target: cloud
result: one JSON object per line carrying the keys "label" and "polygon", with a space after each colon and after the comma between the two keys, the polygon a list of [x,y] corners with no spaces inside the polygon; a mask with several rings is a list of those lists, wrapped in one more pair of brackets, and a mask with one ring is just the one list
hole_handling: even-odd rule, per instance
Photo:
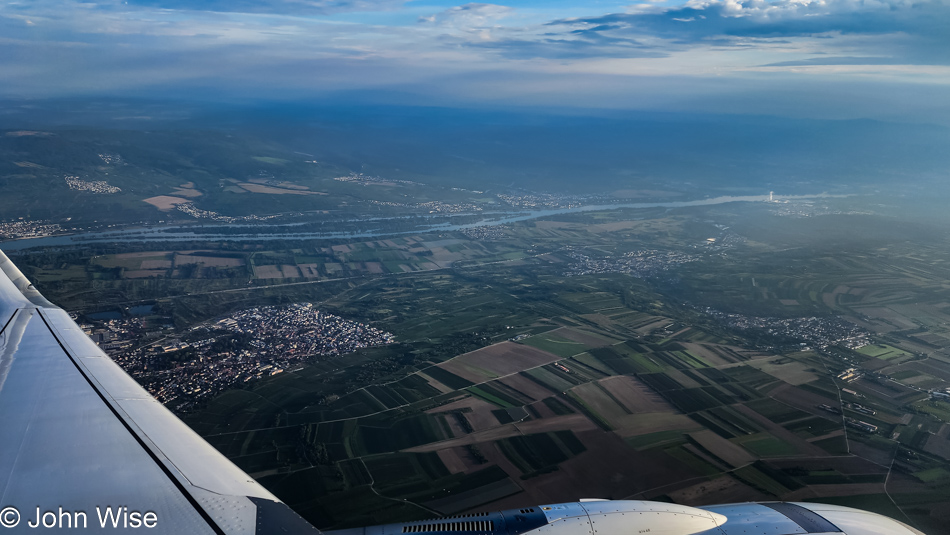
{"label": "cloud", "polygon": [[354,12],[381,11],[397,9],[405,4],[405,0],[128,0],[129,5],[173,10],[192,11],[297,15],[323,15]]}
{"label": "cloud", "polygon": [[432,15],[420,17],[419,21],[422,25],[436,27],[441,33],[441,45],[451,48],[466,48],[492,52],[511,59],[524,59],[543,58],[560,60],[599,57],[661,57],[665,55],[662,51],[654,50],[633,38],[609,35],[607,31],[617,29],[618,25],[606,24],[592,27],[572,28],[566,31],[554,32],[542,25],[518,24],[516,9],[496,4],[470,3],[448,9]]}
{"label": "cloud", "polygon": [[[771,2],[759,0],[691,0],[682,6],[660,9],[655,6],[647,6],[631,13],[615,13],[592,17],[560,19],[548,24],[573,30],[608,27],[608,33],[642,38],[648,36],[669,41],[670,46],[688,47],[715,44],[720,46],[743,45],[750,39],[825,39],[841,41],[844,46],[859,45],[872,52],[888,51],[901,56],[907,62],[950,64],[950,4],[944,0],[780,0]],[[834,49],[835,43],[823,42],[821,47]],[[859,44],[854,38],[867,38]],[[876,45],[870,37],[878,39]],[[847,42],[842,37],[853,38]]]}
{"label": "cloud", "polygon": [[[407,101],[465,103],[499,101],[553,106],[658,107],[706,110],[729,109],[811,116],[839,110],[842,117],[881,116],[888,111],[931,108],[950,118],[950,31],[950,0],[691,0],[685,5],[637,4],[625,12],[566,17],[595,9],[582,0],[569,6],[556,2],[536,8],[472,2],[438,11],[403,0],[204,0],[197,3],[173,0],[100,0],[95,3],[69,0],[0,3],[0,96],[111,94],[157,95],[194,92],[268,98],[276,95],[313,97],[337,93],[399,95]],[[933,90],[910,104],[907,96],[925,86]]]}
{"label": "cloud", "polygon": [[883,57],[874,57],[868,56],[866,57],[817,57],[800,60],[777,62],[764,65],[762,67],[791,67],[814,66],[841,66],[850,65],[857,66],[880,65],[899,65],[903,63],[895,58]]}
{"label": "cloud", "polygon": [[603,58],[668,58],[678,53],[701,49],[770,52],[776,57],[747,63],[746,67],[765,64],[775,67],[788,67],[821,53],[839,57],[889,57],[891,63],[942,64],[950,62],[950,36],[943,29],[950,26],[950,6],[943,0],[926,0],[913,4],[899,0],[691,0],[684,5],[669,7],[653,4],[636,4],[623,13],[611,13],[590,17],[561,18],[541,24],[518,26],[512,8],[491,4],[467,4],[419,19],[422,23],[442,27],[443,33],[459,38],[442,40],[445,47],[463,46],[495,53],[513,59],[545,58],[563,60],[577,60]]}
{"label": "cloud", "polygon": [[604,58],[661,58],[669,55],[664,51],[640,44],[636,40],[626,39],[605,38],[601,36],[596,39],[573,38],[569,39],[550,38],[537,40],[507,39],[467,43],[469,47],[495,51],[507,58],[527,60],[540,58],[560,60],[580,60],[593,57]]}
{"label": "cloud", "polygon": [[493,31],[501,28],[498,22],[514,13],[514,8],[497,4],[479,3],[470,3],[454,7],[432,15],[419,17],[419,23],[426,26],[435,26],[442,34],[471,37],[481,41],[489,41],[493,39]]}
{"label": "cloud", "polygon": [[514,12],[514,8],[502,5],[483,3],[470,3],[454,7],[429,16],[420,17],[420,22],[429,23],[459,25],[477,27],[484,26],[509,16]]}

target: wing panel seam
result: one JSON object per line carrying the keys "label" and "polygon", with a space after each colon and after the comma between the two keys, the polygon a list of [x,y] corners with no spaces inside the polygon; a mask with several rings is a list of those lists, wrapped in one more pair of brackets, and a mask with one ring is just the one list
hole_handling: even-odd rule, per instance
{"label": "wing panel seam", "polygon": [[0,335],[1,335],[5,332],[7,328],[14,319],[20,312],[23,309],[16,309],[4,325],[2,329],[0,329]]}

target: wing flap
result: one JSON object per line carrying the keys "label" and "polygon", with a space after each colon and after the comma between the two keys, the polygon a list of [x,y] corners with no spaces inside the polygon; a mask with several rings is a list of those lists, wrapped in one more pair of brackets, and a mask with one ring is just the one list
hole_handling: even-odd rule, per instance
{"label": "wing flap", "polygon": [[3,270],[3,266],[8,264],[12,265],[4,254],[0,250],[0,329],[4,328],[11,320],[15,312],[22,308],[26,308],[35,306],[28,300],[24,296],[8,277]]}

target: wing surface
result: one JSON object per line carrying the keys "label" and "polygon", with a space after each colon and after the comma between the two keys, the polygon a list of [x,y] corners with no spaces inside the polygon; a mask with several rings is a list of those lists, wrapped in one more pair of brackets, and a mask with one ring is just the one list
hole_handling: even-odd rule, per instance
{"label": "wing surface", "polygon": [[[84,522],[89,531],[115,531],[114,518],[118,518],[120,528],[132,518],[131,513],[153,513],[155,522],[149,533],[201,534],[320,533],[201,438],[150,395],[95,345],[63,310],[48,302],[0,251],[0,495],[1,521],[6,528],[16,515],[20,521],[10,532],[28,532],[44,513],[53,512],[60,528],[64,522]],[[100,525],[104,514],[107,526]]]}

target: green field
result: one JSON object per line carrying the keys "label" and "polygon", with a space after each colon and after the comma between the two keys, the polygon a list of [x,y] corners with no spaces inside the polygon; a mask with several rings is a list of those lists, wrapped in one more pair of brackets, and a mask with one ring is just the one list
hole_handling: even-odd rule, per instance
{"label": "green field", "polygon": [[[739,204],[678,210],[634,210],[563,214],[545,219],[505,224],[500,235],[491,239],[474,238],[460,231],[403,235],[390,239],[299,240],[292,243],[163,243],[162,246],[93,244],[81,250],[28,252],[16,259],[44,292],[72,312],[112,311],[127,317],[127,306],[148,301],[162,336],[180,336],[233,310],[307,300],[322,310],[395,333],[397,343],[337,357],[314,357],[298,369],[229,389],[182,417],[217,448],[322,529],[481,511],[502,499],[507,504],[539,494],[567,502],[579,495],[665,499],[709,479],[733,482],[730,500],[799,499],[818,491],[856,505],[863,498],[846,495],[860,488],[881,489],[884,472],[874,467],[891,466],[901,484],[887,490],[913,519],[925,526],[939,516],[947,500],[948,440],[938,434],[950,422],[950,403],[920,399],[925,394],[913,388],[944,388],[950,380],[950,364],[942,357],[950,251],[939,240],[886,222],[886,218],[837,214],[803,219],[774,215],[770,206]],[[636,276],[619,270],[573,275],[574,251],[603,262],[642,250],[683,253],[696,259],[655,274]],[[784,332],[785,322],[816,318],[827,331],[833,321],[852,321],[870,343],[854,352],[842,343],[825,345]],[[523,369],[508,365],[488,349],[454,374],[437,365],[472,351],[511,340],[554,354],[560,359],[526,360]],[[816,408],[840,397],[878,411],[874,416],[846,409],[846,416],[879,425],[878,433],[843,427],[841,416]],[[375,188],[300,176],[299,184],[359,198]],[[255,166],[296,169],[296,162],[282,154],[253,150]],[[701,244],[725,227],[743,239],[723,250]],[[863,377],[849,384],[833,380],[844,368],[862,367]],[[238,210],[247,202],[207,195],[217,208]],[[166,273],[152,278],[128,277],[150,266]],[[208,258],[206,263],[163,267],[180,259]],[[881,510],[877,491],[860,490]],[[302,200],[283,194],[292,209]],[[477,370],[500,370],[491,374],[467,374]]]}
{"label": "green field", "polygon": [[554,354],[563,357],[570,357],[587,351],[589,348],[584,345],[553,334],[541,334],[523,340],[522,343]]}
{"label": "green field", "polygon": [[909,356],[909,354],[905,351],[886,344],[871,344],[863,347],[857,350],[860,353],[868,356],[885,360],[889,360],[905,356]]}
{"label": "green field", "polygon": [[647,449],[658,446],[666,445],[671,443],[682,442],[686,441],[684,433],[677,430],[663,431],[633,437],[627,440],[628,444],[636,449]]}
{"label": "green field", "polygon": [[760,457],[779,457],[798,454],[798,452],[795,448],[788,444],[773,436],[769,435],[759,438],[758,435],[754,435],[741,440],[736,441],[750,451]]}

